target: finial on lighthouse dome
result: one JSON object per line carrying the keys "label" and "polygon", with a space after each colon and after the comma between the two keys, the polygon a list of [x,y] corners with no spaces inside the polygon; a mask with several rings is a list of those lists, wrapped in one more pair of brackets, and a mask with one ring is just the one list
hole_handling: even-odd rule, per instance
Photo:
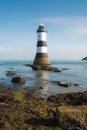
{"label": "finial on lighthouse dome", "polygon": [[44,26],[43,22],[42,24],[41,22],[40,26]]}

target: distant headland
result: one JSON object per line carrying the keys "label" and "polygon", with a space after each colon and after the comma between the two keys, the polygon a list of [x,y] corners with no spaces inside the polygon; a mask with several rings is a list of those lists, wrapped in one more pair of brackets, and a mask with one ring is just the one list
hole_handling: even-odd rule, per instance
{"label": "distant headland", "polygon": [[87,60],[87,57],[83,57],[85,58],[82,58],[82,60]]}

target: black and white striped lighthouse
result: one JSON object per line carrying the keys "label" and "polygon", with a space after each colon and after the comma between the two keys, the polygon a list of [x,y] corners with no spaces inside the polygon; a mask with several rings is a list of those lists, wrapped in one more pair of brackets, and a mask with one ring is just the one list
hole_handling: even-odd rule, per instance
{"label": "black and white striped lighthouse", "polygon": [[47,32],[44,25],[43,24],[39,25],[39,28],[37,30],[37,50],[36,55],[34,60],[34,64],[37,65],[50,65],[50,61],[48,57],[47,49],[46,38],[46,34]]}

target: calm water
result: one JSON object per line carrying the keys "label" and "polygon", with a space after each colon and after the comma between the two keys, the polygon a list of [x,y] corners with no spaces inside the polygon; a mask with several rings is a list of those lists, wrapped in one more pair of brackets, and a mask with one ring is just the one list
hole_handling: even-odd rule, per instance
{"label": "calm water", "polygon": [[[51,95],[59,93],[72,92],[83,91],[87,90],[87,61],[52,61],[52,66],[60,68],[69,68],[69,70],[65,70],[59,73],[55,72],[39,71],[34,71],[29,67],[28,67],[23,64],[28,64],[33,62],[31,61],[0,61],[0,83],[1,83],[9,87],[11,87],[16,91],[23,91],[29,89],[35,89],[36,91],[36,95],[42,96],[43,97],[47,97]],[[6,74],[7,71],[14,71],[17,75],[21,75],[25,77],[26,81],[27,82],[23,85],[13,85],[11,82],[12,77],[7,77]],[[64,81],[73,83],[77,83],[81,85],[79,86],[72,86],[69,88],[64,88],[41,79],[51,80],[60,81]]]}

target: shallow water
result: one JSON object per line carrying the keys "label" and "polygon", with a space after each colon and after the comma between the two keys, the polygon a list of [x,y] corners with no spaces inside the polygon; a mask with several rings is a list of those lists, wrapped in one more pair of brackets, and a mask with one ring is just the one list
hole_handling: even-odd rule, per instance
{"label": "shallow water", "polygon": [[[39,71],[34,71],[29,67],[28,67],[23,64],[29,64],[33,62],[31,61],[0,61],[0,83],[1,83],[9,87],[11,87],[16,91],[24,91],[28,89],[35,89],[36,91],[36,95],[42,96],[43,97],[47,97],[51,95],[59,93],[72,92],[84,91],[87,90],[87,61],[53,61],[51,62],[51,66],[57,67],[61,69],[62,68],[69,68],[69,70],[63,70],[63,71],[58,73],[58,72]],[[26,81],[27,82],[23,85],[13,85],[11,82],[12,77],[5,76],[7,71],[14,71],[17,75],[21,75],[25,77]],[[48,82],[50,81],[44,81],[47,80],[63,81],[67,82],[76,83],[80,84],[80,86],[72,86],[69,88],[59,87],[61,86]],[[43,79],[45,80],[42,80]]]}

